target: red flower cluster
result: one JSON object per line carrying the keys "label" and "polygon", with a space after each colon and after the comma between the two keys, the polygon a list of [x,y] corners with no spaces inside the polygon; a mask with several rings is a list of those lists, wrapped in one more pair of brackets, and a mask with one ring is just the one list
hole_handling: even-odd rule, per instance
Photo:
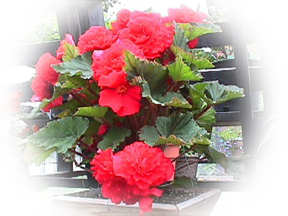
{"label": "red flower cluster", "polygon": [[162,150],[158,148],[154,148],[143,142],[135,142],[127,146],[123,150],[115,154],[114,155],[111,149],[106,150],[95,156],[91,163],[94,178],[102,185],[102,193],[104,197],[109,198],[115,203],[118,204],[122,201],[127,204],[132,204],[139,202],[140,207],[143,212],[150,211],[152,207],[153,196],[160,197],[164,192],[156,187],[169,180],[174,173],[174,168],[170,159],[166,158]]}
{"label": "red flower cluster", "polygon": [[168,17],[172,20],[173,20],[177,23],[203,23],[207,16],[206,14],[199,12],[197,12],[185,6],[181,6],[180,8],[170,9],[168,11]]}
{"label": "red flower cluster", "polygon": [[[31,87],[34,93],[34,96],[32,97],[32,101],[41,101],[45,98],[48,99],[52,97],[52,88],[58,80],[59,74],[53,69],[52,65],[61,63],[61,62],[49,53],[44,53],[39,59],[36,65],[35,64],[36,70],[36,77],[33,79]],[[52,108],[57,106],[62,105],[63,98],[59,97],[49,104],[43,109],[46,113],[47,112]]]}
{"label": "red flower cluster", "polygon": [[153,13],[148,13],[136,11],[134,12],[130,12],[127,10],[119,12],[118,18],[112,25],[112,31],[118,34],[120,40],[127,40],[133,43],[133,45],[143,52],[143,56],[138,56],[147,59],[154,59],[161,56],[164,51],[172,45],[174,38],[175,31],[174,27],[171,23],[167,23],[159,14]]}
{"label": "red flower cluster", "polygon": [[99,105],[109,107],[120,116],[132,115],[139,112],[140,108],[141,95],[142,89],[138,86],[131,86],[127,80],[127,75],[124,69],[125,64],[124,57],[124,47],[123,43],[114,43],[110,48],[100,52],[98,51],[94,51],[93,56],[93,61],[92,68],[94,72],[94,79],[102,89],[100,93]]}
{"label": "red flower cluster", "polygon": [[79,49],[81,54],[91,51],[98,50],[103,50],[108,48],[114,43],[117,38],[113,33],[112,31],[105,28],[106,27],[98,26],[93,26],[82,35],[81,35],[79,39],[78,46]]}
{"label": "red flower cluster", "polygon": [[54,64],[58,64],[61,62],[52,55],[49,53],[44,53],[39,59],[35,66],[36,70],[37,76],[44,81],[49,83],[50,84],[54,85],[58,80],[59,74],[53,69],[52,65]]}
{"label": "red flower cluster", "polygon": [[112,25],[112,30],[108,30],[103,27],[97,27],[89,29],[85,34],[81,36],[78,45],[81,53],[94,50],[93,57],[93,63],[92,68],[94,72],[94,79],[102,89],[100,93],[99,105],[109,107],[120,116],[132,115],[138,113],[140,109],[141,94],[142,90],[139,86],[132,86],[127,79],[127,75],[124,68],[125,64],[124,51],[128,50],[138,57],[146,59],[154,59],[161,56],[173,43],[175,31],[174,27],[171,23],[167,23],[159,14],[140,12],[131,12],[128,10],[123,10],[118,13],[116,21]]}

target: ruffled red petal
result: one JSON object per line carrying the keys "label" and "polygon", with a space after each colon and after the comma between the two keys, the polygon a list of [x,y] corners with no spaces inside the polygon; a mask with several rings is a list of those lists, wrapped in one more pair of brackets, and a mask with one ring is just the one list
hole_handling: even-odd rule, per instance
{"label": "ruffled red petal", "polygon": [[61,63],[61,62],[49,53],[44,53],[39,59],[35,66],[37,75],[39,77],[43,80],[54,85],[58,80],[59,74],[53,69],[52,65],[58,64]]}
{"label": "ruffled red petal", "polygon": [[139,112],[140,111],[141,103],[140,104],[142,90],[139,86],[135,86],[125,85],[125,88],[127,88],[126,92],[122,93],[117,89],[104,89],[100,92],[99,105],[112,108],[112,110],[120,116],[126,116],[135,114]]}
{"label": "ruffled red petal", "polygon": [[99,77],[98,82],[98,86],[102,87],[111,88],[116,88],[121,85],[125,84],[127,82],[126,78],[127,76],[126,72],[123,71],[117,72],[118,71],[114,71],[106,75],[104,74]]}
{"label": "ruffled red petal", "polygon": [[38,101],[42,101],[45,98],[50,99],[52,95],[52,93],[50,89],[51,84],[50,84],[46,81],[41,78],[42,77],[36,76],[32,81],[31,87],[35,95],[32,98],[36,99],[36,97]]}
{"label": "ruffled red petal", "polygon": [[168,15],[171,21],[172,20],[173,20],[178,23],[203,23],[207,16],[206,14],[199,12],[197,12],[185,6],[181,6],[180,8],[170,9],[168,9]]}
{"label": "ruffled red petal", "polygon": [[84,34],[80,36],[78,44],[78,48],[79,48],[81,54],[91,51],[98,50],[103,50],[108,48],[114,43],[117,38],[113,33],[112,31],[105,28],[106,27],[98,26],[92,26],[91,28],[87,30]]}
{"label": "ruffled red petal", "polygon": [[[119,40],[129,40],[136,45],[138,49],[142,50],[145,58],[150,59],[154,59],[161,56],[161,55],[166,49],[172,45],[174,38],[175,31],[173,26],[165,22],[164,21],[159,14],[152,13],[148,13],[136,11],[130,14],[129,22],[127,23],[127,27],[119,31]],[[138,53],[134,55],[139,55]]]}
{"label": "ruffled red petal", "polygon": [[106,182],[108,182],[114,179],[115,175],[114,176],[113,165],[113,154],[112,149],[108,149],[104,151],[103,151],[98,155],[96,155],[90,163],[91,167],[92,172],[93,170],[93,175],[97,181],[101,184],[103,184]]}

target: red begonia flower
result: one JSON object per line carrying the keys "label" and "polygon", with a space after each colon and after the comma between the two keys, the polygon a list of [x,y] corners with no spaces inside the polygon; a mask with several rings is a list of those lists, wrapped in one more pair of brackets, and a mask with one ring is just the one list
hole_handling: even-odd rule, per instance
{"label": "red begonia flower", "polygon": [[98,130],[97,135],[102,136],[108,131],[109,126],[106,124],[101,124]]}
{"label": "red begonia flower", "polygon": [[106,88],[104,89],[100,92],[99,105],[106,107],[110,107],[119,116],[126,116],[135,114],[139,112],[141,104],[140,101],[141,101],[141,97],[142,89],[138,86],[133,86],[127,83],[122,85],[121,85],[116,88]]}
{"label": "red begonia flower", "polygon": [[127,81],[126,76],[127,78],[127,75],[125,71],[119,71],[121,72],[114,71],[110,73],[109,74],[100,76],[100,77],[98,81],[98,86],[102,87],[101,88],[105,87],[110,88],[116,88],[122,85],[126,85],[125,84]]}
{"label": "red begonia flower", "polygon": [[199,40],[199,38],[196,38],[188,42],[188,45],[190,49],[191,49],[195,48],[198,44]]}
{"label": "red begonia flower", "polygon": [[97,81],[99,86],[102,87],[115,88],[122,84],[126,83],[126,79],[127,75],[125,71],[123,70],[125,65],[124,56],[124,50],[122,46],[118,43],[112,45],[109,49],[107,49],[101,53],[95,52],[93,54],[93,61],[92,68],[94,72],[93,76],[95,81]]}
{"label": "red begonia flower", "polygon": [[113,165],[113,154],[112,149],[108,149],[106,150],[101,152],[100,154],[96,155],[90,163],[94,178],[101,184],[103,184],[106,182],[108,182],[114,179],[115,175],[114,176]]}
{"label": "red begonia flower", "polygon": [[94,51],[92,56],[93,60],[92,69],[94,72],[93,79],[98,82],[98,86],[102,87],[111,88],[115,88],[125,83],[126,83],[126,79],[127,75],[124,69],[125,63],[124,50],[128,50],[139,56],[143,56],[143,52],[140,51],[132,42],[127,40],[118,41],[109,48],[105,50],[100,52],[98,51]]}
{"label": "red begonia flower", "polygon": [[34,102],[37,101],[41,101],[45,98],[50,99],[52,95],[52,91],[50,87],[53,86],[47,82],[41,78],[42,77],[36,76],[32,81],[31,87],[34,93],[34,95],[31,100]]}
{"label": "red begonia flower", "polygon": [[164,22],[163,18],[158,14],[135,11],[136,12],[131,12],[129,22],[127,23],[127,27],[119,31],[119,39],[123,40],[127,39],[134,43],[139,49],[143,51],[144,57],[148,59],[154,59],[161,56],[161,55],[166,49],[172,45],[174,38],[175,31],[173,25],[168,23]]}
{"label": "red begonia flower", "polygon": [[117,15],[117,20],[112,23],[112,31],[115,33],[117,33],[122,29],[127,27],[127,22],[128,24],[131,12],[130,11],[126,9],[123,9],[119,11]]}
{"label": "red begonia flower", "polygon": [[56,55],[57,59],[62,60],[62,58],[65,53],[64,45],[67,43],[72,44],[70,45],[75,45],[75,43],[72,35],[70,34],[65,34],[65,36],[64,40],[62,40],[59,47],[56,52]]}
{"label": "red begonia flower", "polygon": [[61,106],[63,103],[63,97],[61,96],[55,99],[47,105],[42,109],[44,112],[48,112],[53,108],[58,107],[56,106]]}
{"label": "red begonia flower", "polygon": [[152,147],[143,142],[135,142],[127,146],[121,151],[113,155],[112,149],[108,149],[104,151],[99,151],[97,156],[96,154],[91,162],[91,169],[95,178],[102,186],[102,191],[103,197],[111,199],[114,203],[119,204],[123,202],[127,204],[134,204],[138,201],[142,212],[146,212],[151,210],[153,201],[153,197],[162,197],[163,191],[155,187],[169,180],[174,173],[174,168],[170,160],[166,158],[162,150],[158,148]]}
{"label": "red begonia flower", "polygon": [[114,43],[117,38],[113,33],[112,31],[105,28],[106,27],[98,26],[92,26],[91,28],[87,30],[84,34],[80,36],[78,44],[78,48],[79,48],[81,54],[83,54],[90,51],[99,50],[104,50],[108,48]]}
{"label": "red begonia flower", "polygon": [[181,6],[180,8],[170,9],[168,9],[168,17],[172,20],[173,20],[177,23],[203,23],[207,16],[206,14],[199,12],[197,12],[185,6]]}
{"label": "red begonia flower", "polygon": [[[54,84],[58,81],[59,75],[53,68],[52,65],[57,64],[61,62],[49,53],[44,53],[39,59],[36,65],[35,64],[36,72],[36,76],[33,80],[31,86],[32,89],[34,93],[33,98],[32,96],[31,101],[41,101],[45,98],[47,98],[48,99],[52,97],[52,89]],[[60,99],[57,99],[54,105],[49,105],[52,106],[56,105],[60,103]]]}
{"label": "red begonia flower", "polygon": [[41,77],[41,79],[48,82],[49,83],[53,84],[53,85],[58,81],[59,73],[56,72],[52,66],[54,64],[58,64],[62,62],[57,59],[57,58],[53,56],[49,53],[44,53],[39,59],[36,65],[35,65],[37,76]]}
{"label": "red begonia flower", "polygon": [[114,171],[117,175],[125,179],[129,185],[137,185],[138,189],[144,190],[148,189],[154,186],[158,186],[169,180],[174,173],[174,168],[172,163],[170,159],[166,158],[163,152],[160,148],[154,148],[143,142],[135,142],[127,146],[123,150],[115,154],[113,160],[113,165]]}
{"label": "red begonia flower", "polygon": [[134,204],[139,200],[139,196],[135,195],[134,195],[132,190],[133,186],[129,186],[123,178],[115,176],[116,177],[112,180],[108,182],[105,182],[102,186],[102,193],[103,197],[108,198],[110,198],[112,202],[116,204],[120,204],[121,202],[122,201],[127,204]]}

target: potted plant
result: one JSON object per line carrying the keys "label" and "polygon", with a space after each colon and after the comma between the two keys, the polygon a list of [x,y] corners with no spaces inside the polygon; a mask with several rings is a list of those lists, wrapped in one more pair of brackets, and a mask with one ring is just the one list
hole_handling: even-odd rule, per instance
{"label": "potted plant", "polygon": [[[170,9],[168,17],[162,17],[158,14],[136,11],[123,10],[118,13],[117,20],[111,23],[109,28],[94,26],[81,35],[76,46],[72,36],[67,34],[60,46],[55,57],[48,52],[41,56],[36,66],[37,74],[32,83],[34,94],[32,101],[41,101],[40,109],[44,112],[54,112],[54,119],[27,139],[26,149],[37,149],[36,160],[44,160],[53,152],[62,153],[78,166],[89,170],[97,182],[102,185],[102,197],[111,199],[113,203],[139,204],[142,212],[150,211],[154,198],[162,196],[166,186],[174,184],[175,167],[173,163],[176,159],[184,156],[210,160],[224,155],[209,147],[211,127],[215,120],[215,105],[243,96],[243,89],[233,86],[224,86],[217,81],[205,82],[199,70],[213,68],[213,64],[206,58],[195,55],[198,39],[201,35],[215,32],[215,25],[209,22],[206,15],[184,7],[178,9]],[[172,147],[177,152],[172,154],[172,160],[165,152]],[[76,155],[82,158],[81,162],[75,160]]]}

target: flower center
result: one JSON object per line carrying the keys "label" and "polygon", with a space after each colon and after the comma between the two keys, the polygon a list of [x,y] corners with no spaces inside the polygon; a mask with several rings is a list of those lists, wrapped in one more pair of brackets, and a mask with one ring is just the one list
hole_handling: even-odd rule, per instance
{"label": "flower center", "polygon": [[120,85],[119,88],[118,86],[116,90],[118,94],[125,94],[126,93],[128,89],[126,85]]}

